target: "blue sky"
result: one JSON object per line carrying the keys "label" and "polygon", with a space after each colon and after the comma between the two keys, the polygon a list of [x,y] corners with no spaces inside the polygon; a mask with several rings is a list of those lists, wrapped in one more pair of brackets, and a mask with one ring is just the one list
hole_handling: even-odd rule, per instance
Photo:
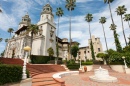
{"label": "blue sky", "polygon": [[[69,31],[69,13],[67,9],[65,7],[65,0],[0,0],[0,7],[3,11],[2,15],[1,13],[0,16],[0,37],[2,37],[4,39],[9,38],[9,33],[7,33],[7,29],[10,28],[14,28],[15,32],[18,28],[18,25],[24,15],[28,12],[29,15],[33,24],[35,24],[39,21],[40,17],[40,14],[44,5],[49,1],[49,2],[53,9],[54,19],[54,21],[57,25],[57,17],[55,14],[57,6],[58,7],[62,7],[63,11],[64,9],[64,14],[62,18],[60,20],[60,32],[59,37],[62,38],[67,38],[69,37],[68,33],[69,35],[68,29]],[[88,28],[88,24],[85,20],[84,18],[87,13],[92,13],[94,18],[93,17],[93,21],[91,23],[91,29],[92,35],[95,35],[95,37],[99,37],[101,41],[103,46],[103,50],[106,50],[105,44],[102,27],[100,23],[99,22],[100,17],[106,17],[107,19],[107,21],[104,26],[105,28],[106,35],[108,44],[108,48],[112,48],[115,49],[115,46],[113,36],[113,32],[109,29],[111,22],[110,15],[108,7],[108,5],[103,2],[105,0],[77,0],[76,5],[77,5],[75,9],[72,13],[72,38],[74,41],[78,41],[80,43],[80,47],[87,46],[88,44],[89,35]],[[124,47],[125,43],[122,32],[121,21],[120,16],[117,16],[116,12],[115,11],[118,6],[120,6],[125,5],[127,9],[127,13],[130,13],[130,4],[129,6],[130,0],[115,0],[111,5],[112,9],[112,13],[114,18],[115,23],[117,26],[117,32],[119,35],[119,39],[121,43],[122,47],[123,45]],[[124,24],[126,36],[127,38],[130,34],[130,30],[128,27],[128,26],[127,22],[124,22]],[[4,41],[0,43],[0,52],[2,52],[5,48],[5,43]]]}

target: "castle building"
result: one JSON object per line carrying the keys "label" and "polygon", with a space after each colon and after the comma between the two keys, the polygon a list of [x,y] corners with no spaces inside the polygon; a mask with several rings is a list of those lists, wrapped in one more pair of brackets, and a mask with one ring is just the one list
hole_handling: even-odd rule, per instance
{"label": "castle building", "polygon": [[[52,6],[51,8],[50,4],[46,4],[43,8],[41,14],[39,22],[38,21],[37,25],[39,29],[39,32],[36,34],[34,34],[33,38],[31,54],[34,55],[39,55],[48,56],[47,50],[51,47],[53,48],[54,52],[54,56],[56,56],[56,44],[57,38],[58,38],[59,53],[59,57],[63,58],[64,59],[70,59],[68,54],[69,52],[69,43],[67,38],[60,39],[62,38],[57,37],[56,36],[56,26],[54,22],[54,16],[52,12]],[[18,29],[13,37],[9,39],[5,50],[4,57],[13,58],[18,58],[23,59],[25,54],[25,51],[23,49],[26,45],[31,46],[31,33],[27,33],[28,26],[31,24],[31,20],[28,14],[26,14],[26,15],[22,17],[22,21],[19,24]],[[90,47],[90,40],[87,47],[81,47],[78,54],[77,58],[81,58],[80,57],[84,60],[87,56],[87,59],[91,59],[92,58],[90,52],[91,54]],[[94,48],[95,54],[96,54],[103,51],[102,48],[102,46],[99,38],[95,38],[93,35],[92,37]],[[79,43],[75,41],[72,41],[72,47],[75,43],[79,45]]]}
{"label": "castle building", "polygon": [[[90,59],[88,60],[92,59],[90,45],[91,41],[89,38],[88,40],[88,46],[84,47],[80,47],[79,50],[78,54],[77,59],[81,58],[81,60],[83,60]],[[92,36],[92,44],[93,44],[95,57],[97,57],[95,56],[99,53],[103,53],[103,50],[102,45],[100,41],[100,38],[95,38],[95,36]],[[99,60],[101,59],[96,58],[94,59]]]}

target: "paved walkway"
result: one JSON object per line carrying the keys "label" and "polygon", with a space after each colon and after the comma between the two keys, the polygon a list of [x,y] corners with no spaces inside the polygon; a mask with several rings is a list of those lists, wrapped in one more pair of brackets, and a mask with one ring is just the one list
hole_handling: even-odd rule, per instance
{"label": "paved walkway", "polygon": [[64,77],[61,79],[65,80],[65,84],[68,86],[130,86],[130,75],[124,73],[120,73],[112,71],[109,71],[109,75],[112,76],[117,77],[118,78],[118,82],[115,82],[111,83],[113,82],[109,83],[102,83],[96,82],[89,80],[89,76],[94,75],[94,74],[93,70],[92,72],[88,72],[77,75],[70,76]]}

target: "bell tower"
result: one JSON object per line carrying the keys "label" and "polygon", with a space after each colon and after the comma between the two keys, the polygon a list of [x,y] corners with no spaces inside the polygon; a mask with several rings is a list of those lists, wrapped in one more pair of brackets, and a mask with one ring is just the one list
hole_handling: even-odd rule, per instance
{"label": "bell tower", "polygon": [[41,29],[42,30],[42,34],[45,38],[44,42],[44,46],[42,46],[44,50],[43,51],[43,55],[47,55],[48,56],[47,50],[51,47],[53,48],[54,52],[54,56],[56,56],[56,34],[55,36],[56,30],[56,26],[53,19],[54,19],[54,16],[52,12],[52,8],[48,2],[45,6],[44,5],[41,13],[40,20],[37,24],[40,30]]}
{"label": "bell tower", "polygon": [[24,26],[27,26],[31,24],[31,19],[29,17],[28,12],[26,15],[22,17],[22,20],[19,24],[18,30],[19,29]]}
{"label": "bell tower", "polygon": [[42,13],[41,11],[41,16],[40,21],[44,21],[46,19],[51,20],[49,21],[53,22],[54,15],[52,13],[52,6],[51,8],[50,4],[46,4],[43,8]]}

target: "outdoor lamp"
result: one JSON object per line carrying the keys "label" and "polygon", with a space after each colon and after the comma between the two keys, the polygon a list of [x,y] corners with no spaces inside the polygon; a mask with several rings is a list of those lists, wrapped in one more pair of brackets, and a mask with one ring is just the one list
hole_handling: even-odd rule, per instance
{"label": "outdoor lamp", "polygon": [[26,52],[26,55],[24,60],[23,69],[22,79],[26,79],[27,78],[26,69],[26,65],[28,53],[31,49],[29,46],[25,46],[27,47],[24,47],[24,51]]}

